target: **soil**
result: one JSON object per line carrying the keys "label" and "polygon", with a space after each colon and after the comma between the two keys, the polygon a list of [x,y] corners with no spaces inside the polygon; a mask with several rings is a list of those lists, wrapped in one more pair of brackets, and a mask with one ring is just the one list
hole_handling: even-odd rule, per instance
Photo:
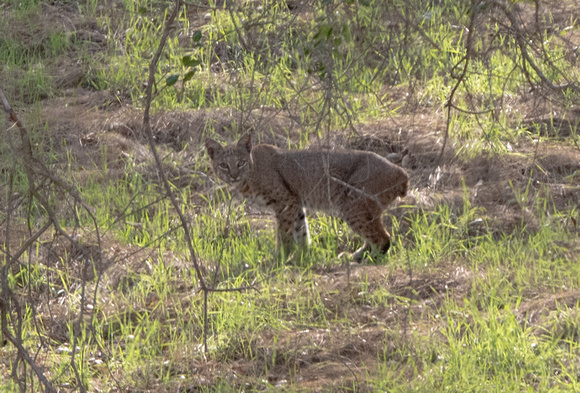
{"label": "soil", "polygon": [[[469,293],[474,272],[465,266],[451,263],[412,277],[408,272],[385,266],[358,266],[314,269],[327,309],[348,318],[355,330],[331,331],[310,326],[297,327],[276,337],[266,329],[253,344],[255,357],[221,360],[217,357],[201,362],[199,355],[184,359],[183,366],[199,374],[197,385],[187,388],[192,392],[221,378],[251,388],[261,377],[273,385],[283,387],[291,382],[304,391],[321,391],[355,384],[358,391],[373,391],[372,386],[365,385],[365,372],[375,369],[380,360],[402,365],[415,350],[405,338],[409,328],[427,334],[438,331],[437,308],[448,298],[460,304]],[[482,207],[485,230],[508,234],[523,223],[532,232],[538,225],[533,216],[518,203],[514,190],[530,189],[530,200],[547,195],[554,207],[564,212],[580,205],[580,148],[564,142],[580,117],[552,120],[555,114],[549,106],[536,106],[528,95],[523,95],[509,104],[523,115],[523,125],[540,124],[537,129],[517,140],[510,153],[500,155],[482,152],[469,159],[458,158],[457,153],[461,146],[448,143],[442,155],[446,118],[427,106],[399,116],[354,125],[354,133],[339,132],[327,145],[374,151],[404,165],[410,176],[411,188],[408,196],[397,204],[427,210],[445,202],[460,211],[464,203],[464,186],[474,207]],[[55,141],[56,154],[64,161],[68,153],[75,158],[74,181],[80,184],[106,164],[108,169],[102,180],[121,179],[129,165],[154,179],[156,171],[142,130],[142,112],[136,106],[107,92],[78,87],[85,75],[71,61],[53,66],[53,77],[59,88],[57,96],[45,97],[40,103],[42,111],[40,120],[21,109],[19,115],[29,127],[45,123],[46,138]],[[301,128],[289,116],[263,109],[243,114],[234,109],[188,110],[153,114],[152,121],[155,138],[165,154],[175,154],[185,165],[172,175],[176,178],[191,176],[194,160],[207,160],[202,143],[208,127],[225,140],[231,141],[242,132],[253,130],[261,141],[287,147],[287,138],[297,144]],[[131,285],[132,275],[147,271],[146,256],[156,251],[127,246],[105,236],[102,247],[106,252],[101,264],[94,269],[78,266],[69,267],[71,275],[81,276],[106,271],[108,281],[102,285],[121,289]],[[65,32],[76,31],[77,37],[91,39],[96,54],[102,49],[103,35],[94,21],[84,20],[65,1],[46,6],[45,20],[38,20],[38,31],[23,35],[33,42],[43,36],[42,29],[57,19]],[[523,299],[518,311],[522,323],[537,325],[540,335],[542,319],[563,304],[576,305],[580,292],[575,289],[548,294],[531,292]],[[52,340],[63,343],[68,341],[67,325],[71,317],[65,306],[54,305],[46,325]],[[364,296],[358,293],[363,282],[367,286],[385,286],[396,300],[377,306],[364,301]],[[57,265],[59,258],[50,253],[82,255],[95,251],[90,249],[72,250],[45,238],[46,250],[45,265]],[[16,228],[11,236],[14,248],[29,233]],[[203,176],[198,176],[192,185],[202,192],[207,189]],[[401,218],[410,211],[394,206],[390,213]],[[183,281],[180,288],[185,300],[193,289]],[[566,225],[580,234],[578,223],[572,217]],[[274,365],[263,375],[264,363],[274,358]],[[571,258],[577,258],[580,248],[577,243],[571,251]],[[204,10],[190,10],[201,19]],[[397,337],[386,336],[386,332],[398,331]],[[174,389],[167,385],[158,391]],[[0,374],[9,377],[6,368]],[[278,355],[270,353],[276,346]],[[153,306],[159,299],[150,299]],[[124,263],[106,263],[113,260]]]}

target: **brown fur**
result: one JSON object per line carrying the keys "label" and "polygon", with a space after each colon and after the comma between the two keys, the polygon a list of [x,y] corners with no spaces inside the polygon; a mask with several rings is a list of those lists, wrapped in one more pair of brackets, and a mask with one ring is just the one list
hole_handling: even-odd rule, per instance
{"label": "brown fur", "polygon": [[[395,198],[405,196],[408,188],[408,176],[403,169],[374,153],[354,150],[297,150],[285,151],[270,145],[262,144],[252,147],[250,134],[242,137],[237,144],[224,147],[212,139],[205,141],[215,174],[249,200],[272,209],[276,216],[278,226],[277,247],[289,252],[293,237],[298,244],[304,246],[310,243],[305,207],[343,218],[353,230],[385,254],[390,246],[390,236],[383,226],[381,218],[382,212]],[[354,259],[360,259],[367,243],[353,254]]]}

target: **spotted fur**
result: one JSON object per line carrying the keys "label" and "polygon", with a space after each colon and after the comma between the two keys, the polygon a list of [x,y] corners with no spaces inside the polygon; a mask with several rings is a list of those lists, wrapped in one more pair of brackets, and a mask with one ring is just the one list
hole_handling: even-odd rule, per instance
{"label": "spotted fur", "polygon": [[[263,144],[252,146],[251,137],[248,133],[233,145],[223,146],[211,139],[206,140],[206,147],[212,162],[213,168],[218,177],[249,200],[273,210],[277,220],[277,248],[289,253],[293,242],[306,247],[310,242],[306,209],[320,211],[342,218],[357,233],[361,235],[380,251],[386,253],[390,246],[390,236],[382,224],[381,214],[394,199],[407,195],[408,176],[404,170],[380,156],[370,152],[347,150],[282,150],[270,145]],[[358,261],[368,247],[366,243],[351,256]]]}

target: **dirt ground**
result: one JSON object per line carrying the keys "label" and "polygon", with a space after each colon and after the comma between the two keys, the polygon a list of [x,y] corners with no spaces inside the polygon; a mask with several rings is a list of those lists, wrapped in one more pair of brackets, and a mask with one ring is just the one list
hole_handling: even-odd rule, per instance
{"label": "dirt ground", "polygon": [[[424,330],[426,335],[443,327],[444,322],[433,317],[444,301],[452,299],[459,304],[469,294],[473,272],[465,266],[450,264],[435,271],[411,277],[408,272],[384,266],[354,266],[349,272],[343,267],[334,270],[317,269],[319,287],[329,294],[324,299],[326,308],[346,317],[358,328],[354,331],[332,331],[308,326],[276,335],[278,356],[275,366],[269,368],[268,383],[281,387],[291,382],[307,391],[321,391],[329,388],[353,384],[364,391],[366,370],[377,369],[378,362],[386,359],[389,364],[403,364],[415,349],[404,339],[407,329]],[[437,204],[448,203],[460,211],[463,205],[463,181],[467,186],[473,206],[486,209],[484,217],[489,229],[500,235],[511,231],[524,222],[531,231],[538,225],[532,214],[521,208],[514,198],[513,186],[523,189],[531,181],[533,195],[542,196],[549,188],[551,201],[560,209],[580,204],[580,149],[566,145],[556,138],[537,144],[523,140],[513,154],[497,155],[481,154],[467,161],[456,158],[452,147],[448,147],[441,163],[437,166],[442,144],[444,119],[432,113],[376,121],[356,126],[358,134],[335,142],[346,147],[374,151],[385,156],[394,153],[411,155],[406,163],[411,181],[410,195],[398,204],[415,205],[417,209],[433,209]],[[76,157],[78,182],[102,165],[102,147],[107,146],[108,177],[122,177],[127,165],[137,165],[145,173],[155,175],[150,153],[140,130],[142,113],[126,106],[98,107],[104,93],[77,90],[69,96],[44,100],[42,107],[54,138],[67,138],[68,151]],[[160,113],[152,117],[157,139],[186,162],[204,156],[202,137],[207,122],[214,124],[215,132],[233,141],[230,125],[237,112],[233,109]],[[200,373],[199,386],[208,385],[221,378],[237,384],[260,377],[266,359],[271,359],[274,335],[266,331],[252,345],[260,360],[239,359],[226,362],[215,360],[203,363],[197,358],[184,360],[184,364]],[[579,290],[563,291],[555,294],[531,293],[521,303],[518,316],[523,323],[540,328],[542,319],[563,304],[575,305],[580,297]],[[104,247],[114,253],[128,254],[123,263],[104,267],[110,280],[117,280],[114,286],[127,279],[127,272],[145,271],[146,250],[131,250],[111,240]],[[371,287],[388,284],[388,290],[395,297],[408,298],[407,302],[393,302],[380,307],[354,302],[362,282]],[[270,117],[258,114],[253,121],[267,125],[276,131],[263,137],[265,141],[283,146],[286,135],[296,135],[300,131],[284,118]],[[63,318],[53,319],[52,338],[63,342],[67,340],[66,312],[63,308]],[[385,337],[385,329],[399,327],[400,337]],[[401,217],[407,213],[394,207],[390,213]],[[570,221],[570,228],[580,233],[577,223]],[[188,176],[188,165],[177,176]],[[183,293],[191,291],[190,285],[182,284]],[[198,183],[197,187],[202,193],[206,186]],[[580,250],[570,250],[576,256]]]}
{"label": "dirt ground", "polygon": [[[410,176],[411,187],[408,197],[398,204],[414,205],[416,209],[431,209],[439,204],[447,203],[459,210],[463,205],[465,183],[472,206],[485,209],[485,220],[489,228],[498,234],[510,232],[523,221],[531,231],[538,225],[532,214],[521,208],[512,188],[524,189],[531,183],[532,199],[549,191],[550,200],[558,210],[580,205],[580,147],[564,143],[562,138],[570,135],[572,127],[580,118],[550,121],[554,114],[549,107],[537,106],[527,97],[518,97],[510,105],[519,108],[524,117],[524,124],[539,123],[543,141],[534,143],[534,138],[521,138],[509,154],[499,155],[481,153],[468,160],[458,158],[455,153],[461,146],[450,143],[439,162],[445,131],[445,117],[429,108],[421,108],[400,116],[355,125],[356,132],[347,137],[342,132],[326,141],[327,145],[374,151],[404,165]],[[277,338],[279,357],[267,377],[269,383],[282,387],[291,379],[304,390],[321,390],[351,382],[364,392],[365,372],[382,360],[402,364],[413,350],[403,338],[407,329],[437,330],[436,309],[443,301],[450,298],[459,303],[468,295],[473,272],[462,265],[450,264],[435,271],[410,277],[407,272],[384,266],[355,266],[349,271],[344,268],[316,270],[321,288],[329,294],[324,300],[326,307],[346,317],[359,328],[355,331],[333,331],[305,326],[300,330],[289,331]],[[67,142],[54,144],[64,163],[67,153],[75,157],[74,180],[81,183],[107,161],[107,178],[121,178],[129,165],[155,179],[155,170],[146,140],[141,130],[142,112],[127,102],[120,101],[106,92],[74,87],[75,66],[65,62],[54,70],[55,80],[61,85],[58,96],[42,99],[42,118],[28,117],[26,111],[19,113],[29,128],[44,123],[48,138]],[[232,129],[232,122],[240,123],[241,114],[235,109],[209,110],[176,111],[155,114],[152,119],[156,139],[166,153],[178,156],[184,166],[172,169],[174,178],[185,178],[184,184],[202,191],[207,187],[198,174],[192,182],[194,161],[204,159],[203,139],[209,126],[226,141],[243,131],[251,131],[263,141],[285,147],[288,135],[296,143],[301,127],[283,114],[259,109],[247,115],[242,129]],[[245,376],[258,376],[264,365],[243,359],[221,363],[218,359],[205,362],[191,358],[184,360],[183,367],[199,370],[199,385],[209,384],[217,378],[243,381]],[[563,290],[559,293],[531,293],[523,300],[518,312],[521,320],[533,325],[555,310],[558,304],[575,305],[580,297],[579,290]],[[133,249],[106,238],[105,250],[114,255],[124,254],[123,264],[102,266],[110,280],[125,281],[129,270],[136,272],[145,269],[143,262],[148,251]],[[91,38],[98,52],[102,34],[93,23],[78,20],[70,10],[56,3],[47,7],[46,16],[66,21],[63,25]],[[407,297],[408,302],[393,302],[380,307],[354,303],[361,282],[372,287],[387,284],[392,297]],[[57,341],[66,342],[68,316],[52,318],[52,338]],[[260,339],[252,344],[261,359],[272,359],[266,348],[273,348],[273,335],[265,331]],[[385,327],[400,327],[400,337],[385,337]],[[574,219],[569,221],[570,229],[580,234],[580,227]],[[406,212],[394,207],[390,213],[402,217]],[[184,283],[183,294],[192,290]],[[18,245],[18,236],[11,237]],[[576,256],[580,251],[570,250]]]}

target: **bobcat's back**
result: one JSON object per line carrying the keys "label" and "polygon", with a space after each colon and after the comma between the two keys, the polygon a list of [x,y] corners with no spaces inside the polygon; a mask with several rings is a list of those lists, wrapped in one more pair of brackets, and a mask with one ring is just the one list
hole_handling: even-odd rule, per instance
{"label": "bobcat's back", "polygon": [[253,169],[249,178],[254,191],[260,195],[270,195],[272,188],[281,187],[289,194],[299,198],[306,207],[335,213],[353,195],[358,195],[359,199],[375,199],[383,209],[397,197],[405,196],[408,184],[408,177],[404,170],[374,153],[359,151],[302,150],[292,151],[285,151],[266,145],[258,145],[252,149]]}
{"label": "bobcat's back", "polygon": [[[390,237],[382,225],[381,213],[395,198],[405,196],[408,186],[408,176],[404,170],[378,155],[370,152],[345,150],[301,150],[285,151],[270,145],[251,146],[251,140],[249,136],[241,138],[237,144],[224,147],[211,139],[205,143],[215,171],[222,180],[241,193],[244,197],[274,210],[278,223],[278,238],[284,246],[288,244],[288,234],[299,242],[308,243],[308,228],[304,207],[317,210],[341,217],[355,230],[384,252],[390,247]],[[361,254],[361,249],[354,254]]]}

